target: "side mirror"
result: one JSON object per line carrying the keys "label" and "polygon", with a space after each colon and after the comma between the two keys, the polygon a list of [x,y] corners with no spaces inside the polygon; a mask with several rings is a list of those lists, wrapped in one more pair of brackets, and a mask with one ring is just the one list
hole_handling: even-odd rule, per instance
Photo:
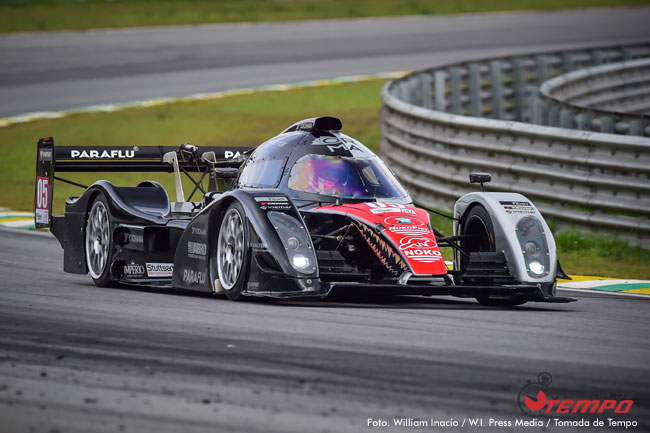
{"label": "side mirror", "polygon": [[485,190],[483,184],[491,181],[491,175],[488,173],[470,173],[469,177],[470,183],[479,183],[481,188],[481,192],[485,192]]}

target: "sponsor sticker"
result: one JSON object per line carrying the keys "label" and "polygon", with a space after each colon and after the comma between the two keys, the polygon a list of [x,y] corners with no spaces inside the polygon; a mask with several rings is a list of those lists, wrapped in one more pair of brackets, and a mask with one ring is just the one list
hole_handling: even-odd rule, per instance
{"label": "sponsor sticker", "polygon": [[207,235],[206,230],[202,228],[196,227],[191,227],[191,230],[192,234],[201,235]]}
{"label": "sponsor sticker", "polygon": [[207,252],[207,244],[203,243],[188,241],[187,248],[188,246],[188,255],[189,257],[201,260],[205,260]]}
{"label": "sponsor sticker", "polygon": [[283,196],[273,196],[269,197],[255,197],[256,202],[263,202],[261,201],[268,202],[288,202],[287,198]]}
{"label": "sponsor sticker", "polygon": [[406,237],[401,239],[399,248],[407,259],[425,263],[431,263],[442,259],[441,253],[436,249],[437,245],[434,239],[424,237]]}
{"label": "sponsor sticker", "polygon": [[71,150],[70,154],[70,158],[75,159],[127,159],[134,158],[136,149],[135,147],[133,150],[119,150],[115,149],[111,150],[96,150],[92,149],[86,150]]}
{"label": "sponsor sticker", "polygon": [[424,235],[430,233],[429,229],[423,221],[414,217],[404,217],[392,216],[384,219],[384,224],[388,229],[391,232],[404,235]]}
{"label": "sponsor sticker", "polygon": [[48,211],[43,209],[36,209],[35,212],[35,221],[40,224],[48,224]]}
{"label": "sponsor sticker", "polygon": [[123,272],[126,277],[133,277],[131,278],[139,277],[143,277],[145,273],[145,268],[143,265],[135,263],[133,260],[130,264],[125,264],[123,268]]}
{"label": "sponsor sticker", "polygon": [[251,242],[250,244],[253,249],[257,251],[266,251],[268,250],[268,246],[266,243],[256,242]]}
{"label": "sponsor sticker", "polygon": [[52,156],[53,154],[52,149],[40,149],[39,154],[39,160],[42,161],[52,161]]}
{"label": "sponsor sticker", "polygon": [[206,279],[206,271],[199,271],[191,269],[183,269],[183,282],[190,284],[204,284]]}
{"label": "sponsor sticker", "polygon": [[142,244],[143,242],[143,235],[132,234],[128,234],[127,237],[128,242],[131,243],[137,243]]}
{"label": "sponsor sticker", "polygon": [[292,207],[287,198],[282,196],[270,196],[268,197],[255,197],[255,199],[258,203],[260,205],[260,209],[264,210],[281,211],[286,211],[291,210]]}
{"label": "sponsor sticker", "polygon": [[340,137],[322,136],[314,139],[311,144],[314,145],[321,145],[326,146],[330,152],[334,152],[338,149],[341,149],[349,151],[359,151],[363,149],[361,144],[357,141],[349,137]]}
{"label": "sponsor sticker", "polygon": [[365,204],[370,208],[369,210],[374,214],[392,213],[396,213],[415,214],[415,211],[406,207],[405,205],[399,204],[388,203],[378,202],[369,202]]}
{"label": "sponsor sticker", "polygon": [[132,233],[127,231],[121,233],[121,244],[126,248],[132,250],[142,251],[144,248],[144,238],[143,234],[139,233]]}
{"label": "sponsor sticker", "polygon": [[173,263],[146,263],[146,268],[147,276],[151,278],[158,277],[171,277],[173,272]]}
{"label": "sponsor sticker", "polygon": [[534,214],[535,212],[531,204],[532,203],[521,201],[500,201],[500,203],[504,209],[506,213],[511,214]]}

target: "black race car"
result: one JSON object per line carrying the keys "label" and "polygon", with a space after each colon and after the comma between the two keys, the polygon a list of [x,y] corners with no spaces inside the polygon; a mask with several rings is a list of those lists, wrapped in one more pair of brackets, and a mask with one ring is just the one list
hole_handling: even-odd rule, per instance
{"label": "black race car", "polygon": [[[230,148],[206,148],[200,154],[197,147],[187,144],[177,147],[55,147],[52,137],[38,141],[35,218],[37,228],[49,227],[64,248],[64,272],[90,274],[96,285],[106,287],[119,284],[182,288],[224,294],[233,301],[249,295],[282,298],[324,298],[334,289],[365,289],[369,292],[476,297],[482,304],[515,305],[530,301],[567,302],[572,299],[555,296],[556,276],[564,276],[557,261],[553,237],[541,215],[530,201],[519,194],[475,192],[459,198],[454,215],[455,236],[443,236],[430,224],[428,211],[414,206],[410,196],[380,158],[355,139],[341,133],[341,121],[330,116],[302,120],[254,149]],[[78,197],[67,198],[65,215],[51,215],[54,180],[68,182],[54,174],[63,171],[107,172],[142,171],[174,173],[176,201],[171,202],[168,193],[158,182],[146,181],[134,187],[119,187],[105,180],[97,180]],[[454,250],[454,268],[449,271],[439,250],[444,247]],[[194,187],[187,201],[183,190],[182,173],[192,180]],[[488,174],[472,174],[471,182],[489,182]],[[202,198],[191,201],[198,192]]]}

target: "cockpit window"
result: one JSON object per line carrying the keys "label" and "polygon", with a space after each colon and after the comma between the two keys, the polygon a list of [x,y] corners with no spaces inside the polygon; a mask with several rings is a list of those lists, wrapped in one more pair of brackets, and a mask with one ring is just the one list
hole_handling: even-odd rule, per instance
{"label": "cockpit window", "polygon": [[343,198],[373,199],[378,198],[398,198],[405,197],[407,193],[390,171],[378,157],[358,158],[310,154],[302,157],[296,161],[291,170],[288,182],[288,188],[292,190],[312,193]]}
{"label": "cockpit window", "polygon": [[272,159],[258,158],[248,162],[242,171],[239,181],[240,185],[244,187],[259,188],[274,188],[278,186],[283,170],[285,164],[286,158],[276,158]]}

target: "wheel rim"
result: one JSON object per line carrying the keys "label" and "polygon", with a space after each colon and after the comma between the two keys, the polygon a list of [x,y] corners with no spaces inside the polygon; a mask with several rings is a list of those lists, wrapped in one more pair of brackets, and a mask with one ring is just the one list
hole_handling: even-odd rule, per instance
{"label": "wheel rim", "polygon": [[219,236],[218,245],[218,274],[222,287],[226,290],[231,290],[235,285],[242,270],[244,258],[244,229],[241,216],[237,210],[233,209],[227,213],[222,224]]}
{"label": "wheel rim", "polygon": [[109,249],[109,221],[107,209],[102,202],[97,202],[92,208],[87,221],[86,230],[86,237],[85,248],[87,265],[89,272],[94,279],[98,279],[103,274],[107,264]]}

